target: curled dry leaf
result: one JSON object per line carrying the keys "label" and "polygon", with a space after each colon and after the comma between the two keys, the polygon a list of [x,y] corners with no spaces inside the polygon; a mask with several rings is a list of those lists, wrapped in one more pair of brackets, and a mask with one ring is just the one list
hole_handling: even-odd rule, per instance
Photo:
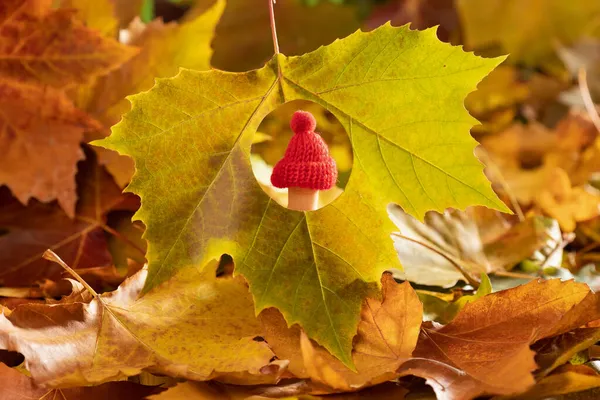
{"label": "curled dry leaf", "polygon": [[148,399],[150,395],[156,394],[164,391],[166,389],[160,387],[146,386],[128,382],[112,382],[92,387],[86,387],[59,389],[45,388],[37,386],[31,378],[0,363],[0,400],[48,400],[52,399],[71,400],[104,400],[108,399],[115,400],[141,400]]}
{"label": "curled dry leaf", "polygon": [[408,361],[399,370],[404,375],[416,375],[425,378],[435,391],[440,400],[470,399],[483,394],[512,394],[528,390],[535,382],[532,373],[537,367],[530,345],[538,340],[567,332],[597,318],[600,313],[600,299],[585,285],[556,279],[547,281],[535,281],[522,286],[491,294],[466,305],[454,320],[441,328],[430,324],[424,325],[413,356],[422,358]]}
{"label": "curled dry leaf", "polygon": [[[499,214],[482,208],[471,208],[464,212],[456,210],[448,211],[443,214],[432,212],[426,214],[424,224],[404,212],[398,206],[389,207],[391,220],[399,227],[402,236],[394,235],[395,247],[404,268],[404,273],[400,277],[419,284],[452,287],[467,274],[476,280],[483,273],[491,273],[509,269],[544,246],[548,239],[547,233],[552,227],[552,222],[539,217],[530,218],[513,226]],[[464,274],[457,268],[457,264],[463,269]]]}
{"label": "curled dry leaf", "polygon": [[396,376],[395,372],[404,361],[409,358],[416,344],[422,317],[422,306],[416,294],[408,282],[397,284],[390,273],[382,275],[383,300],[368,298],[362,308],[357,336],[355,337],[352,356],[356,371],[352,371],[323,348],[311,341],[297,325],[287,328],[287,324],[280,313],[274,309],[264,310],[259,316],[265,332],[265,338],[278,357],[289,359],[289,371],[299,377],[307,377],[327,387],[330,392],[341,391],[354,391],[364,387],[378,384],[392,379]]}
{"label": "curled dry leaf", "polygon": [[220,379],[231,382],[258,383],[274,383],[280,374],[279,364],[269,364],[273,354],[265,343],[253,340],[260,333],[260,326],[254,315],[252,300],[243,278],[215,278],[215,263],[211,263],[202,271],[192,268],[185,269],[171,279],[140,298],[138,296],[148,272],[143,270],[127,280],[114,292],[91,297],[82,293],[78,285],[73,295],[51,305],[22,305],[15,308],[9,316],[0,315],[0,348],[17,351],[25,356],[25,366],[37,384],[63,387],[96,384],[125,378],[146,369],[152,372],[197,380]]}

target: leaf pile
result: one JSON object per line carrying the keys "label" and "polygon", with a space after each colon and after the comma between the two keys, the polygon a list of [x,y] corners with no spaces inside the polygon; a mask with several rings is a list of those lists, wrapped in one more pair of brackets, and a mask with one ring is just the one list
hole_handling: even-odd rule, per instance
{"label": "leaf pile", "polygon": [[[600,386],[597,364],[600,336],[599,259],[600,221],[598,79],[600,60],[596,53],[600,10],[594,1],[492,1],[484,7],[469,0],[396,0],[377,7],[361,24],[357,6],[321,3],[310,9],[291,1],[275,7],[282,53],[272,54],[268,9],[248,0],[175,2],[169,7],[181,15],[178,21],[140,20],[142,1],[10,0],[0,4],[0,150],[0,307],[1,399],[34,398],[214,399],[331,398],[540,399],[559,396],[596,396]],[[322,194],[323,208],[308,213],[285,209],[285,193],[269,187],[269,174],[290,141],[289,115],[300,107],[313,113],[341,172],[337,188]]]}

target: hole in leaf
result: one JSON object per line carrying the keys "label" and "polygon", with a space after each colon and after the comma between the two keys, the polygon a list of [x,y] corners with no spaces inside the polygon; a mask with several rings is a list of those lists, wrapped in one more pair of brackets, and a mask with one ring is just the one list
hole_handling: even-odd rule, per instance
{"label": "hole in leaf", "polygon": [[5,364],[9,367],[16,367],[20,365],[25,361],[24,356],[20,353],[12,351],[4,350],[0,350],[0,362],[1,362]]}
{"label": "hole in leaf", "polygon": [[[342,193],[348,182],[353,164],[353,153],[349,138],[342,124],[330,111],[315,103],[303,100],[297,100],[285,104],[273,111],[264,118],[254,136],[251,158],[253,172],[262,189],[274,200],[282,206],[292,209],[312,210],[319,209],[332,202]],[[312,135],[301,140],[292,138],[303,133],[295,133],[289,125],[296,110],[310,112],[316,121],[315,131],[319,135]],[[316,195],[314,188],[319,186],[331,188],[318,191]],[[335,165],[328,161],[329,156],[335,161]],[[274,171],[278,178],[271,179]],[[325,147],[320,143],[321,139],[325,143]],[[306,204],[310,208],[303,208]]]}
{"label": "hole in leaf", "polygon": [[234,266],[234,261],[231,255],[227,254],[222,254],[219,260],[218,266],[216,270],[216,277],[220,278],[230,276],[233,274]]}

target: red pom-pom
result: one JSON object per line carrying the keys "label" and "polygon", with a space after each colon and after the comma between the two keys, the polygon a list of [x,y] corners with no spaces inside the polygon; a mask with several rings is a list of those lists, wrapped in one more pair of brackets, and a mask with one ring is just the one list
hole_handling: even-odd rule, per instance
{"label": "red pom-pom", "polygon": [[310,112],[302,111],[296,111],[293,115],[290,122],[290,126],[293,131],[297,134],[308,132],[314,132],[316,125],[316,121],[314,117]]}

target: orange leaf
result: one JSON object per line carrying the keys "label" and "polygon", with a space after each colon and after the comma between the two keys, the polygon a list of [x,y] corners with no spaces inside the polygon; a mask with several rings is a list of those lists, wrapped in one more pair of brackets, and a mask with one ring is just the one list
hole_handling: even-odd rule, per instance
{"label": "orange leaf", "polygon": [[280,358],[287,358],[291,361],[288,369],[297,376],[310,378],[337,390],[351,391],[384,382],[394,378],[398,367],[409,358],[415,346],[422,318],[422,305],[409,283],[397,284],[391,275],[386,273],[382,276],[383,294],[383,301],[369,298],[363,306],[352,355],[357,372],[350,370],[323,348],[311,341],[297,325],[287,328],[281,314],[273,309],[264,310],[259,316],[265,331],[266,340]]}
{"label": "orange leaf", "polygon": [[467,305],[450,324],[440,328],[429,325],[423,327],[414,356],[419,357],[404,364],[400,372],[404,375],[416,375],[425,378],[434,389],[440,399],[458,399],[473,398],[482,394],[511,394],[525,391],[535,383],[531,372],[537,368],[530,345],[540,339],[557,335],[569,331],[590,321],[598,318],[600,301],[598,297],[590,291],[587,285],[571,281],[563,282],[556,279],[543,282],[535,281],[522,286],[488,295]]}

